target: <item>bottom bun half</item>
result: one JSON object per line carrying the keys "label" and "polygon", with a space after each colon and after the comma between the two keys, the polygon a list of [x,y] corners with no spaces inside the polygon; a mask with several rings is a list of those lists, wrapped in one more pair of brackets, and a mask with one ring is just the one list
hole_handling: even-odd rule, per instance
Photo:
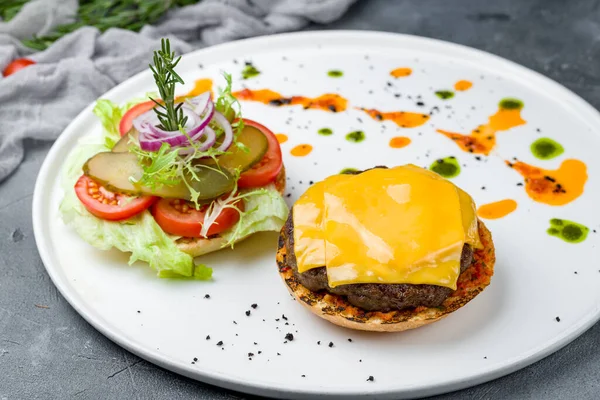
{"label": "bottom bun half", "polygon": [[315,314],[337,325],[357,330],[385,332],[397,332],[417,328],[438,321],[466,304],[484,290],[489,284],[494,271],[495,257],[495,250],[491,234],[482,221],[478,221],[479,232],[483,248],[475,250],[472,265],[460,274],[457,283],[457,289],[444,301],[440,307],[421,307],[389,312],[367,311],[350,304],[344,297],[326,292],[313,292],[301,284],[295,277],[291,268],[286,265],[286,250],[280,237],[277,258],[280,274],[292,295],[302,304]]}

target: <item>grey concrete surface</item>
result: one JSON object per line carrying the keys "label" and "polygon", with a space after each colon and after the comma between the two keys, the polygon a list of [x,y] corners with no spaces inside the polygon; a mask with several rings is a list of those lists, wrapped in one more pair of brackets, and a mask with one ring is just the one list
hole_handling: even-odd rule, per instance
{"label": "grey concrete surface", "polygon": [[[154,366],[123,350],[98,333],[77,314],[58,293],[45,271],[35,246],[30,215],[34,180],[51,143],[28,141],[25,161],[13,175],[0,186],[0,399],[219,399],[248,398],[242,394],[229,392],[184,378]],[[360,29],[408,33],[442,39],[475,47],[510,59],[549,76],[576,92],[596,107],[600,109],[600,0],[403,0],[399,1],[361,0],[341,21],[326,27],[315,26],[310,29]],[[600,352],[596,350],[600,339],[600,325],[596,325],[574,342],[546,359],[511,375],[473,388],[436,397],[440,399],[600,399]]]}

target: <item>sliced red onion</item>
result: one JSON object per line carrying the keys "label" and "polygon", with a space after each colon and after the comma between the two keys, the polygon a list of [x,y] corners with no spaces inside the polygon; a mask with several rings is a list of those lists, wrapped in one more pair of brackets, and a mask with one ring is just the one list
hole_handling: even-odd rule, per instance
{"label": "sliced red onion", "polygon": [[202,115],[208,106],[209,102],[212,103],[212,101],[210,97],[210,92],[204,92],[198,96],[191,98],[187,100],[193,107],[194,112],[198,114],[198,115]]}
{"label": "sliced red onion", "polygon": [[216,110],[214,114],[214,119],[217,124],[223,129],[225,135],[222,144],[216,149],[220,151],[225,151],[232,145],[233,141],[233,130],[231,125],[225,116]]}
{"label": "sliced red onion", "polygon": [[[199,142],[202,144],[199,148],[200,151],[205,151],[215,145],[216,139],[216,135],[215,131],[211,128],[207,126],[204,130],[198,133],[194,136],[189,138],[194,142]],[[195,150],[191,148],[180,149],[179,152],[180,155],[188,155]],[[203,140],[200,140],[203,136],[207,137]]]}

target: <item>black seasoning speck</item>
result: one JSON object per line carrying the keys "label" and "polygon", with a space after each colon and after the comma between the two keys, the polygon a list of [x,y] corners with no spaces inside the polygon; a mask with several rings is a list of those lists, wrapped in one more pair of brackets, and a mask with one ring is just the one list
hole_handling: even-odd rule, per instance
{"label": "black seasoning speck", "polygon": [[139,314],[142,312],[139,310],[136,312]]}
{"label": "black seasoning speck", "polygon": [[578,274],[578,272],[576,271],[574,271],[574,274]]}
{"label": "black seasoning speck", "polygon": [[284,315],[286,314],[282,314],[282,319],[286,320],[287,322],[288,318]]}
{"label": "black seasoning speck", "polygon": [[275,321],[278,322],[280,321],[280,318],[276,318]]}
{"label": "black seasoning speck", "polygon": [[201,70],[202,69],[204,68],[203,64],[198,64],[198,66]]}
{"label": "black seasoning speck", "polygon": [[360,360],[358,361],[362,363],[362,359],[358,359]]}
{"label": "black seasoning speck", "polygon": [[252,311],[248,310],[245,312],[246,316],[250,316],[251,312]]}
{"label": "black seasoning speck", "polygon": [[486,188],[487,187],[483,186],[482,185],[481,190],[485,190]]}
{"label": "black seasoning speck", "polygon": [[536,128],[536,132],[541,132],[541,129],[540,128]]}
{"label": "black seasoning speck", "polygon": [[315,182],[311,180],[310,182],[309,180],[309,185],[313,185],[314,183]]}
{"label": "black seasoning speck", "polygon": [[352,342],[352,339],[350,338],[346,339],[349,341],[347,342]]}
{"label": "black seasoning speck", "polygon": [[[317,345],[320,345],[321,343],[321,341],[317,341]],[[600,271],[599,270],[599,272],[600,272]]]}
{"label": "black seasoning speck", "polygon": [[401,96],[401,94],[399,93],[397,93],[393,95],[397,98],[400,98]]}
{"label": "black seasoning speck", "polygon": [[207,335],[206,338],[206,340],[210,340],[210,335]]}
{"label": "black seasoning speck", "polygon": [[219,341],[216,345],[218,346],[222,346],[223,345],[223,341]]}
{"label": "black seasoning speck", "polygon": [[593,233],[596,233],[596,231],[597,230],[593,229]]}
{"label": "black seasoning speck", "polygon": [[334,343],[333,342],[329,342],[328,346],[331,348],[334,347]]}
{"label": "black seasoning speck", "polygon": [[300,376],[303,377],[303,378],[307,376],[303,374]]}
{"label": "black seasoning speck", "polygon": [[523,183],[521,182],[519,182],[515,185],[519,186],[523,186]]}
{"label": "black seasoning speck", "polygon": [[259,306],[255,303],[251,305],[251,308],[255,309]]}
{"label": "black seasoning speck", "polygon": [[373,376],[369,376],[367,379],[368,382],[372,382],[374,381],[374,377]]}
{"label": "black seasoning speck", "polygon": [[250,352],[248,353],[248,357],[253,357],[254,355],[254,353]]}
{"label": "black seasoning speck", "polygon": [[233,323],[237,325],[237,323],[234,319]]}
{"label": "black seasoning speck", "polygon": [[475,158],[477,161],[481,161],[482,157],[481,159],[481,156],[475,156]]}
{"label": "black seasoning speck", "polygon": [[292,333],[288,333],[285,335],[285,339],[289,341],[293,341],[294,339],[294,335]]}
{"label": "black seasoning speck", "polygon": [[205,294],[204,298],[206,299],[210,299],[210,295],[209,294]]}
{"label": "black seasoning speck", "polygon": [[278,353],[277,352],[277,356],[280,356],[282,354]]}
{"label": "black seasoning speck", "polygon": [[289,325],[289,322],[286,322],[285,324],[286,326]]}
{"label": "black seasoning speck", "polygon": [[291,198],[291,193],[289,193],[285,196],[289,198],[290,196]]}
{"label": "black seasoning speck", "polygon": [[560,322],[560,318],[558,316],[555,318],[557,322]]}
{"label": "black seasoning speck", "polygon": [[425,106],[425,103],[420,101],[416,103],[416,105],[421,107]]}
{"label": "black seasoning speck", "polygon": [[258,351],[258,354],[261,354],[262,352],[263,351]]}
{"label": "black seasoning speck", "polygon": [[485,356],[482,358],[487,359],[487,357]]}
{"label": "black seasoning speck", "polygon": [[197,362],[198,360],[197,356],[196,358],[195,356],[193,359],[194,362]]}

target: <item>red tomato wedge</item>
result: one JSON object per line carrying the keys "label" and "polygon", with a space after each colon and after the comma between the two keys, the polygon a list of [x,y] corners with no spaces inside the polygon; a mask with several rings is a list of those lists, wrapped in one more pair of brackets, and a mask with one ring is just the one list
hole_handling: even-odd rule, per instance
{"label": "red tomato wedge", "polygon": [[4,70],[2,74],[6,77],[30,65],[35,64],[35,62],[29,59],[23,58],[13,60]]}
{"label": "red tomato wedge", "polygon": [[274,133],[270,130],[257,122],[247,119],[243,119],[245,125],[248,125],[260,130],[267,138],[268,142],[268,149],[264,157],[255,165],[250,169],[242,174],[238,182],[238,188],[261,187],[273,182],[281,170],[282,166],[282,155],[280,145]]}
{"label": "red tomato wedge", "polygon": [[154,108],[155,104],[152,100],[135,105],[124,114],[120,122],[119,127],[120,135],[123,136],[130,131],[133,125],[133,120],[139,116],[150,110]]}
{"label": "red tomato wedge", "polygon": [[[201,207],[200,210],[196,210],[192,203],[183,200],[175,199],[160,199],[157,203],[153,205],[151,211],[156,221],[165,232],[174,235],[188,237],[201,237],[200,232],[203,225],[208,205]],[[218,234],[228,229],[240,220],[239,212],[235,209],[231,208],[225,208],[221,212],[209,229],[208,228],[207,236]],[[241,210],[244,211],[244,202],[239,199],[235,205]]]}
{"label": "red tomato wedge", "polygon": [[87,176],[82,175],[75,184],[75,189],[76,195],[90,213],[102,219],[114,221],[127,219],[145,210],[156,201],[156,197],[150,196],[132,197],[114,193],[109,191]]}

